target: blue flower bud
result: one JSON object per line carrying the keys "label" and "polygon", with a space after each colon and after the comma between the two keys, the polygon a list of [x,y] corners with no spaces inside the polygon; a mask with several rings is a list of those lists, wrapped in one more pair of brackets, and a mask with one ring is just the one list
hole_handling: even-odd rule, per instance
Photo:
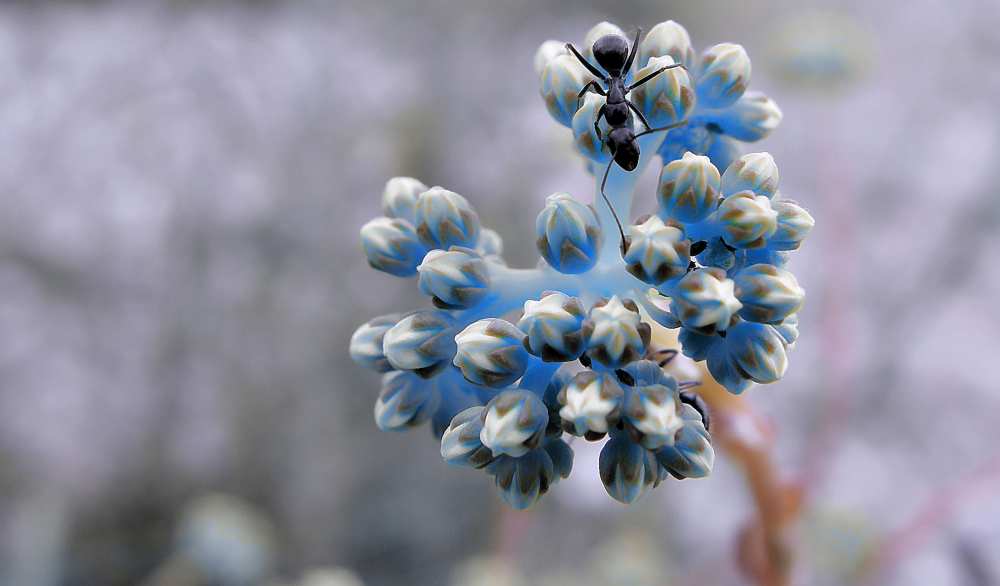
{"label": "blue flower bud", "polygon": [[709,108],[725,108],[731,106],[743,95],[750,81],[751,69],[750,60],[745,50],[740,44],[722,43],[709,48],[702,56],[700,77],[697,84],[698,105]]}
{"label": "blue flower bud", "polygon": [[660,466],[678,479],[691,478],[701,478],[709,475],[713,467],[715,454],[710,435],[704,426],[700,412],[685,403],[682,407],[683,428],[677,433],[672,445],[664,446],[655,452],[656,459]]}
{"label": "blue flower bud", "polygon": [[384,215],[391,218],[403,219],[410,223],[415,225],[415,207],[418,196],[429,188],[416,179],[408,177],[394,177],[388,181],[383,192],[382,205]]}
{"label": "blue flower bud", "polygon": [[383,348],[386,358],[394,368],[402,370],[412,370],[423,377],[431,377],[448,364],[455,352],[453,321],[444,311],[425,310],[412,313],[402,319],[385,333],[383,340]]}
{"label": "blue flower bud", "polygon": [[743,255],[741,259],[740,267],[744,267],[756,264],[767,264],[772,265],[778,268],[784,268],[787,263],[791,253],[787,251],[776,250],[771,247],[771,239],[768,239],[767,245],[761,248],[748,249],[737,251]]}
{"label": "blue flower bud", "polygon": [[465,198],[458,194],[439,187],[433,187],[421,194],[417,200],[415,213],[417,234],[423,244],[430,248],[447,249],[454,245],[469,248],[475,248],[480,234],[480,221],[476,213]]}
{"label": "blue flower bud", "polygon": [[766,264],[756,264],[740,270],[733,277],[736,296],[743,306],[739,315],[747,320],[764,323],[778,323],[801,309],[804,300],[805,292],[799,285],[793,274],[788,271]]}
{"label": "blue flower bud", "polygon": [[647,449],[656,449],[673,443],[675,434],[683,425],[679,412],[681,404],[676,381],[667,374],[667,384],[658,384],[639,386],[628,389],[624,404],[624,414],[632,439]]}
{"label": "blue flower bud", "polygon": [[496,395],[486,406],[485,417],[480,436],[483,445],[491,449],[494,456],[505,455],[518,458],[540,445],[548,422],[548,410],[540,398],[533,393],[523,390],[505,390]]}
{"label": "blue flower bud", "polygon": [[708,244],[704,251],[696,257],[700,264],[707,267],[716,267],[727,271],[736,265],[736,255],[727,247],[721,238],[713,238],[708,240]]}
{"label": "blue flower bud", "polygon": [[489,291],[490,280],[485,262],[474,250],[458,247],[453,247],[447,251],[435,250],[429,251],[417,269],[419,274],[418,284],[421,291],[425,294],[433,297],[434,304],[439,307],[449,309],[471,307],[480,301]]}
{"label": "blue flower bud", "polygon": [[769,238],[767,243],[769,248],[785,251],[797,250],[802,242],[814,226],[815,222],[811,215],[805,210],[793,202],[785,200],[772,201],[772,207],[777,214],[777,228],[774,234]]}
{"label": "blue flower bud", "polygon": [[719,195],[721,178],[719,172],[707,157],[688,152],[681,159],[672,161],[663,167],[660,176],[657,191],[659,206],[659,216],[665,220],[674,219],[687,224],[703,220],[716,208]]}
{"label": "blue flower bud", "polygon": [[558,419],[558,413],[562,406],[559,402],[558,397],[562,390],[572,382],[575,373],[569,368],[564,366],[557,369],[547,385],[542,398],[548,409],[550,414],[550,428],[554,428],[553,415]]}
{"label": "blue flower bud", "polygon": [[646,347],[649,343],[651,332],[648,324],[643,323],[635,303],[628,299],[623,303],[616,295],[609,300],[597,302],[590,311],[589,319],[592,329],[586,353],[589,358],[609,368],[616,369],[644,356]]}
{"label": "blue flower bud", "polygon": [[557,122],[569,128],[578,109],[579,91],[594,78],[573,55],[563,52],[550,57],[541,73],[541,95],[550,114]]}
{"label": "blue flower bud", "polygon": [[722,177],[722,192],[726,197],[744,191],[751,191],[756,195],[772,198],[778,189],[779,179],[779,173],[775,161],[769,153],[763,152],[759,153],[751,153],[744,155],[726,169]]}
{"label": "blue flower bud", "polygon": [[740,394],[751,387],[754,383],[739,368],[729,353],[726,339],[716,338],[718,341],[710,346],[707,353],[706,362],[709,372],[715,380],[733,394]]}
{"label": "blue flower bud", "polygon": [[559,438],[551,438],[544,442],[543,448],[549,456],[552,461],[556,475],[551,482],[556,482],[561,478],[563,479],[568,478],[572,470],[574,454],[571,448],[566,442]]}
{"label": "blue flower bud", "polygon": [[726,329],[735,313],[740,310],[741,305],[735,296],[733,281],[727,278],[723,270],[712,268],[703,268],[689,273],[679,281],[673,292],[671,307],[674,314],[686,328],[707,330],[709,333]]}
{"label": "blue flower bud", "polygon": [[625,434],[612,436],[601,451],[599,462],[599,471],[601,479],[609,495],[620,502],[628,504],[636,500],[659,481],[658,466],[653,453],[640,445],[632,442]]}
{"label": "blue flower bud", "polygon": [[723,133],[737,140],[748,142],[758,141],[766,137],[780,124],[783,115],[775,102],[761,92],[748,91],[732,106],[722,110],[713,111],[706,117],[709,121],[714,123],[721,129]]}
{"label": "blue flower bud", "polygon": [[740,154],[740,149],[736,142],[719,132],[711,131],[704,125],[705,119],[697,114],[690,124],[669,131],[658,152],[665,164],[682,158],[685,153],[690,152],[695,154],[707,156],[716,169],[726,169]]}
{"label": "blue flower bud", "polygon": [[521,510],[528,508],[547,492],[549,488],[556,478],[556,472],[551,458],[544,449],[536,449],[518,458],[504,456],[497,459],[492,467],[495,478],[495,484],[503,500],[510,506],[516,509]]}
{"label": "blue flower bud", "polygon": [[440,395],[429,382],[410,372],[392,372],[383,376],[381,392],[376,402],[374,410],[376,424],[382,431],[396,431],[421,424],[429,418],[440,402]]}
{"label": "blue flower bud", "polygon": [[742,151],[738,143],[722,134],[713,133],[713,139],[704,153],[718,169],[726,169],[739,157]]}
{"label": "blue flower bud", "polygon": [[558,401],[561,406],[559,413],[566,431],[578,436],[604,434],[619,421],[624,392],[615,379],[609,374],[586,370],[575,375],[570,383],[559,392]]}
{"label": "blue flower bud", "polygon": [[525,346],[528,351],[546,362],[566,362],[578,359],[585,349],[590,332],[585,326],[586,311],[579,299],[557,292],[550,292],[537,301],[529,300],[524,303],[524,313],[516,326],[527,335]]}
{"label": "blue flower bud", "polygon": [[641,224],[630,226],[628,230],[630,241],[624,260],[628,271],[640,280],[650,284],[657,285],[665,281],[677,278],[685,274],[690,262],[690,243],[685,237],[684,230],[676,225],[666,225],[659,217],[651,216]]}
{"label": "blue flower bud", "polygon": [[676,385],[676,381],[660,367],[658,363],[650,360],[640,360],[631,363],[622,369],[633,378],[636,387],[655,385],[661,385],[670,386],[671,384]]}
{"label": "blue flower bud", "polygon": [[779,324],[771,325],[782,339],[786,347],[786,350],[792,350],[799,335],[798,324],[799,326],[799,319],[797,313],[789,316]]}
{"label": "blue flower bud", "polygon": [[379,372],[387,372],[394,369],[385,356],[383,349],[383,341],[385,333],[399,321],[401,314],[390,314],[373,319],[359,327],[352,336],[350,343],[350,356],[358,364]]}
{"label": "blue flower bud", "polygon": [[727,351],[738,369],[749,379],[762,384],[775,382],[783,377],[787,367],[787,360],[785,342],[781,335],[772,327],[762,324],[743,321],[730,328],[726,338]]}
{"label": "blue flower bud", "polygon": [[433,384],[437,389],[443,400],[431,418],[431,430],[435,438],[440,440],[455,416],[460,412],[475,406],[482,406],[488,399],[487,395],[492,394],[489,390],[470,383],[463,378],[457,370],[449,368],[434,378]]}
{"label": "blue flower bud", "polygon": [[476,251],[481,255],[485,257],[498,257],[502,255],[503,249],[503,243],[502,239],[498,233],[491,229],[482,229]]}
{"label": "blue flower bud", "polygon": [[585,272],[594,266],[597,260],[601,242],[602,232],[596,215],[593,209],[575,200],[568,193],[557,193],[547,198],[545,207],[536,220],[537,247],[541,255],[550,266],[563,273],[574,274]]}
{"label": "blue flower bud", "polygon": [[670,56],[674,62],[683,63],[690,71],[696,64],[696,57],[689,34],[683,26],[674,21],[670,20],[658,24],[651,28],[640,44],[637,59],[637,65],[641,68],[653,57]]}
{"label": "blue flower bud", "polygon": [[454,338],[458,348],[452,363],[461,370],[464,377],[472,383],[496,388],[502,388],[513,383],[523,375],[528,363],[529,355],[523,346],[525,334],[507,321],[500,319],[491,318],[477,321],[468,326]]}
{"label": "blue flower bud", "polygon": [[690,328],[682,327],[679,332],[678,337],[681,347],[682,354],[695,361],[702,361],[707,359],[710,352],[714,346],[725,343],[721,338],[713,334],[707,335]]}
{"label": "blue flower bud", "polygon": [[[662,72],[632,91],[628,96],[654,128],[675,123],[685,119],[693,109],[696,99],[689,73],[683,68],[677,67]],[[669,56],[651,57],[647,64],[636,72],[635,78],[640,79],[676,62]]]}
{"label": "blue flower bud", "polygon": [[[670,299],[658,290],[651,289],[645,292],[644,307],[646,314],[650,320],[668,329],[675,329],[681,326],[680,322],[669,309]],[[668,288],[674,283],[666,283],[661,287]]]}
{"label": "blue flower bud", "polygon": [[464,410],[455,415],[441,437],[441,456],[449,465],[466,466],[478,469],[484,467],[493,462],[494,458],[491,450],[482,444],[480,436],[485,416],[485,408],[481,406],[475,406]]}
{"label": "blue flower bud", "polygon": [[427,250],[418,238],[413,226],[405,220],[380,217],[370,221],[363,226],[360,231],[362,246],[371,267],[396,276],[405,277],[414,275]]}
{"label": "blue flower bud", "polygon": [[769,199],[765,196],[756,196],[750,191],[741,191],[730,196],[723,200],[713,217],[721,229],[725,242],[731,246],[738,248],[756,248],[764,245],[769,237],[775,233],[777,226],[777,214],[772,208]]}

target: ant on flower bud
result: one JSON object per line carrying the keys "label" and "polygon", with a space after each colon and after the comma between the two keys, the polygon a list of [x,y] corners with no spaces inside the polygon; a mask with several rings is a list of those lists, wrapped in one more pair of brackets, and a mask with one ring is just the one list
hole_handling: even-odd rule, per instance
{"label": "ant on flower bud", "polygon": [[[606,70],[607,76],[593,65],[570,43],[565,46],[584,66],[591,73],[603,82],[604,86],[593,80],[586,84],[578,94],[578,99],[591,91],[606,98],[606,103],[602,105],[594,122],[595,131],[602,144],[607,144],[612,157],[605,171],[601,185],[601,193],[615,220],[620,233],[622,255],[628,251],[628,243],[620,220],[604,191],[611,166],[616,163],[626,171],[633,171],[638,165],[641,152],[636,138],[656,132],[669,130],[684,125],[684,121],[652,129],[640,110],[627,96],[633,90],[667,70],[678,67],[685,68],[681,63],[664,66],[629,85],[625,85],[624,77],[631,68],[636,54],[642,29],[640,27],[636,33],[631,49],[625,39],[615,34],[607,34],[597,39],[591,48],[597,63]],[[647,129],[637,134],[633,130],[633,112]],[[606,139],[602,134],[598,124],[603,116],[611,128]]]}

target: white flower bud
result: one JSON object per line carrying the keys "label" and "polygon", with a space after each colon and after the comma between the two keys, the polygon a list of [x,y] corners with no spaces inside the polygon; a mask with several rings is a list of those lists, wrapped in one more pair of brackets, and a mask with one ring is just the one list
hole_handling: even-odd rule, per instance
{"label": "white flower bud", "polygon": [[477,303],[489,292],[490,280],[485,263],[475,251],[460,247],[453,247],[447,251],[435,250],[429,251],[417,269],[419,274],[418,284],[421,292],[432,297],[436,306],[449,309],[471,307]]}
{"label": "white flower bud", "polygon": [[685,237],[683,229],[672,225],[667,225],[658,217],[650,216],[645,222],[629,227],[628,231],[630,242],[624,258],[628,271],[644,282],[655,285],[685,275],[690,261],[690,243]]}
{"label": "white flower bud", "polygon": [[501,388],[512,384],[524,374],[530,356],[523,346],[525,334],[504,319],[488,318],[470,324],[455,337],[457,349],[453,362],[467,380],[476,384],[497,388]]}
{"label": "white flower bud", "polygon": [[734,282],[726,277],[725,271],[712,268],[703,268],[689,273],[679,281],[672,297],[671,306],[672,311],[686,328],[724,330],[729,326],[733,315],[742,307],[735,295]]}
{"label": "white flower bud", "polygon": [[[685,119],[695,105],[696,97],[688,71],[679,66],[662,72],[635,89],[630,94],[630,98],[642,112],[649,123],[655,128],[675,123]],[[662,68],[675,63],[671,56],[652,57],[645,66],[637,71],[635,75],[636,79],[640,79]]]}
{"label": "white flower bud", "polygon": [[652,57],[670,56],[674,62],[682,63],[691,70],[696,64],[696,58],[689,35],[685,28],[673,20],[669,20],[655,25],[647,34],[640,44],[637,60],[637,64],[641,69]]}
{"label": "white flower bud", "polygon": [[586,84],[595,78],[586,69],[572,54],[562,53],[551,58],[543,70],[541,76],[541,93],[550,114],[556,121],[565,126],[569,127],[578,108],[579,101],[579,93]]}
{"label": "white flower bud", "polygon": [[546,205],[537,218],[536,223],[536,246],[543,259],[551,266],[562,273],[577,274],[587,271],[594,266],[599,255],[602,233],[599,222],[593,208],[579,202],[567,193],[556,193],[546,198]]}
{"label": "white flower bud", "polygon": [[415,274],[416,270],[427,251],[413,227],[407,220],[394,218],[379,217],[368,222],[360,230],[362,246],[370,266],[376,269],[396,276],[407,277]]}
{"label": "white flower bud", "polygon": [[683,157],[664,166],[661,172],[657,190],[660,217],[665,220],[674,219],[686,223],[700,222],[715,209],[719,195],[721,180],[719,172],[707,157],[688,152]]}
{"label": "white flower bud", "polygon": [[387,217],[404,219],[412,224],[415,224],[415,207],[418,196],[429,188],[416,179],[408,177],[394,177],[388,181],[383,192],[382,203],[383,212]]}
{"label": "white flower bud", "polygon": [[535,54],[533,63],[537,75],[541,76],[549,62],[556,57],[568,53],[564,42],[555,40],[547,40],[541,44]]}
{"label": "white flower bud", "polygon": [[604,434],[618,421],[624,393],[618,382],[607,373],[599,373],[587,370],[579,373],[559,392],[558,401],[561,406],[559,414],[567,431],[580,436],[587,434]]}
{"label": "white flower bud", "polygon": [[439,187],[433,187],[420,195],[416,204],[416,230],[421,242],[429,248],[446,250],[452,246],[460,246],[473,249],[477,244],[481,227],[479,217],[466,199],[458,194]]}
{"label": "white flower bud", "polygon": [[520,457],[538,446],[543,437],[548,421],[548,410],[539,397],[529,391],[519,390],[508,390],[500,393],[487,404],[485,418],[480,436],[483,445],[491,449],[494,456],[506,455],[513,457]]}
{"label": "white flower bud", "polygon": [[729,43],[721,43],[710,48],[702,55],[701,74],[697,83],[697,93],[700,106],[711,108],[724,108],[736,103],[746,90],[751,77],[751,63],[746,51],[741,45]]}
{"label": "white flower bud", "polygon": [[732,247],[741,248],[757,248],[763,246],[768,238],[775,233],[777,226],[777,213],[772,209],[769,198],[763,195],[757,196],[751,191],[742,191],[725,198],[713,216],[722,230],[725,242]]}
{"label": "white flower bud", "polygon": [[779,182],[779,174],[777,166],[772,156],[766,152],[752,153],[744,155],[727,168],[722,177],[722,194],[728,196],[743,191],[749,190],[755,194],[772,198],[777,191]]}
{"label": "white flower bud", "polygon": [[752,142],[760,140],[769,135],[781,122],[783,115],[776,103],[761,92],[753,91],[748,91],[732,106],[723,110],[713,112],[708,116],[709,120],[719,126],[724,134],[740,141]]}

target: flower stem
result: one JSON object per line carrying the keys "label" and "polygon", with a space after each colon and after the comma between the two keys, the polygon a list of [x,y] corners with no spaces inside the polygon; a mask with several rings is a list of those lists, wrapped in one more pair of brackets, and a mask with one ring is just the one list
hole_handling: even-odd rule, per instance
{"label": "flower stem", "polygon": [[[626,233],[631,221],[631,208],[636,182],[654,158],[658,157],[657,152],[666,136],[666,132],[659,132],[637,138],[640,148],[640,158],[638,166],[632,172],[626,171],[616,164],[612,162],[605,188],[605,194],[621,221]],[[601,185],[604,175],[604,170],[599,168],[595,175],[595,188],[594,205],[604,236],[599,261],[603,264],[621,264],[620,241],[614,216],[601,196]]]}

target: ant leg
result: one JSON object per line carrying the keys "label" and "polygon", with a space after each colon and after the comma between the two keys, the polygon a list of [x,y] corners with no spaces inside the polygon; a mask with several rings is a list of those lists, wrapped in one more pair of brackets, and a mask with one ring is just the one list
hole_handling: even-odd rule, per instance
{"label": "ant leg", "polygon": [[623,257],[627,251],[626,237],[620,220],[614,208],[605,193],[605,188],[609,173],[612,166],[615,162],[613,158],[611,159],[605,171],[601,185],[601,195],[612,214],[619,230],[621,241],[620,247]]}
{"label": "ant leg", "polygon": [[634,103],[627,99],[625,101],[628,106],[639,118],[648,131],[650,129],[652,128],[641,112],[635,105]]}
{"label": "ant leg", "polygon": [[571,51],[574,56],[587,68],[589,72],[601,80],[605,79],[605,75],[602,73],[577,51],[577,50],[571,43],[567,43],[566,48]]}
{"label": "ant leg", "polygon": [[630,53],[624,66],[622,70],[623,72],[627,72],[630,70],[637,52],[639,41],[642,31],[641,27],[637,29]]}
{"label": "ant leg", "polygon": [[667,70],[679,67],[686,69],[686,68],[681,62],[663,67],[654,72],[647,75],[638,81],[628,86],[627,91],[630,91],[642,85],[663,72]]}
{"label": "ant leg", "polygon": [[651,128],[647,130],[640,133],[634,135],[636,139],[645,135],[650,134],[655,132],[668,130],[682,126],[687,124],[689,122],[686,120],[680,122],[661,127],[655,128]]}
{"label": "ant leg", "polygon": [[602,117],[604,117],[606,113],[605,109],[607,104],[602,105],[596,118],[594,122],[594,129],[598,138],[603,146],[604,139],[602,135],[601,131],[599,127],[599,123]]}
{"label": "ant leg", "polygon": [[578,94],[578,100],[582,98],[588,91],[592,91],[597,94],[601,96],[607,96],[607,93],[600,86],[596,81],[592,80],[585,85]]}

